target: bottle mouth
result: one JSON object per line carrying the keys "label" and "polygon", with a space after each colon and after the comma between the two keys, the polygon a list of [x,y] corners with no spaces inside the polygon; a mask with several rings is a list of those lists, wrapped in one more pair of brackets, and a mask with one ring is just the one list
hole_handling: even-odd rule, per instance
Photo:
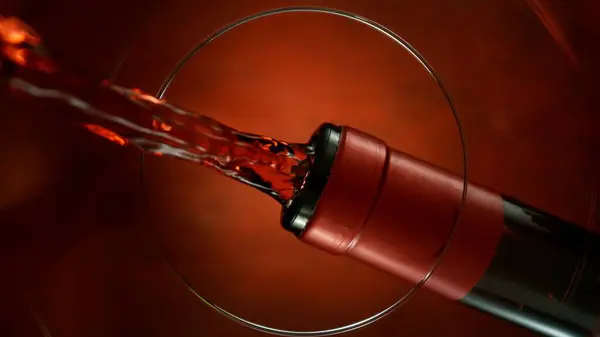
{"label": "bottle mouth", "polygon": [[288,207],[282,209],[280,222],[283,228],[297,236],[301,236],[314,212],[317,204],[326,185],[342,138],[343,127],[329,123],[324,123],[314,132],[309,141],[310,146],[314,149],[314,157],[312,165],[307,174],[303,187],[291,201]]}

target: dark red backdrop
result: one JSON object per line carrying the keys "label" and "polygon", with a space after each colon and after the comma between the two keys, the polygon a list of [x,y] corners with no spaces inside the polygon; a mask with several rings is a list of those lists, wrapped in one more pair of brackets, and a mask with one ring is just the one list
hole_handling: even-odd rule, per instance
{"label": "dark red backdrop", "polygon": [[[176,161],[149,158],[145,167],[145,198],[140,187],[139,156],[96,138],[51,115],[15,110],[4,103],[0,150],[5,155],[0,163],[0,331],[7,336],[44,336],[33,321],[37,314],[53,336],[258,336],[255,332],[236,326],[209,310],[190,294],[162,257],[152,233],[156,232],[175,266],[202,294],[245,317],[282,328],[317,329],[361,319],[389,304],[407,289],[403,283],[347,260],[332,257],[301,244],[278,227],[278,207],[265,196],[204,169]],[[597,103],[593,100],[596,48],[592,42],[599,34],[593,9],[583,0],[569,8],[546,2],[577,54],[578,68],[573,65],[524,1],[339,1],[311,2],[349,10],[382,22],[403,36],[429,58],[445,80],[464,119],[469,145],[471,179],[584,225],[589,225],[590,201],[598,168]],[[460,146],[448,112],[436,88],[402,51],[365,27],[333,17],[296,14],[262,20],[227,34],[197,55],[183,70],[166,96],[173,102],[210,115],[238,128],[303,142],[318,124],[326,120],[353,125],[382,137],[392,145],[424,159],[457,171],[460,167]],[[10,8],[38,29],[58,56],[97,76],[109,76],[128,50],[116,82],[154,92],[175,62],[198,41],[225,23],[260,10],[298,2],[268,1],[172,2],[118,1],[81,2],[64,0],[15,4]],[[349,334],[355,336],[430,336],[440,334],[458,336],[531,336],[527,332],[424,292],[413,301],[373,327]]]}

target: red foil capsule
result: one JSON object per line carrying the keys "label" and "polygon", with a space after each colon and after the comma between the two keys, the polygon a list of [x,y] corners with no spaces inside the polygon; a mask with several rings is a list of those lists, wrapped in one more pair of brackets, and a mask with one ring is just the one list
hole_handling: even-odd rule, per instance
{"label": "red foil capsule", "polygon": [[416,284],[420,283],[437,263],[441,261],[424,287],[447,297],[548,336],[591,336],[600,315],[600,235],[476,185],[469,184],[464,205],[462,201],[464,183],[462,178],[389,147],[381,140],[352,128],[323,124],[310,141],[315,150],[314,162],[306,179],[304,187],[282,214],[282,225],[304,242],[333,254],[344,255]]}

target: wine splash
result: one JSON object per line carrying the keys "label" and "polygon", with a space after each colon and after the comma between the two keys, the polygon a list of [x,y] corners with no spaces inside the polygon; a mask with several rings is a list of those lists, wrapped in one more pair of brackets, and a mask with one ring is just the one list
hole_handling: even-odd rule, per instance
{"label": "wine splash", "polygon": [[1,86],[10,91],[13,97],[20,97],[38,109],[41,105],[45,111],[67,113],[89,131],[122,146],[129,146],[153,155],[174,157],[209,167],[231,178],[254,187],[271,196],[286,207],[300,189],[312,162],[312,150],[309,145],[285,142],[268,137],[239,131],[206,116],[188,111],[135,89],[128,89],[106,81],[95,83],[57,65],[46,55],[41,47],[39,38],[32,29],[16,18],[0,18],[0,40],[2,51],[0,60]]}

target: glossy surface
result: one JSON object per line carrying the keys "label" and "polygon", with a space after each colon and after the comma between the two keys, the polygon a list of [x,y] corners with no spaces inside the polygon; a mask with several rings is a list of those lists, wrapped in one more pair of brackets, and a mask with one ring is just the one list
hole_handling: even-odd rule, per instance
{"label": "glossy surface", "polygon": [[[4,108],[0,150],[13,161],[0,161],[0,208],[2,287],[2,330],[17,336],[41,336],[27,310],[12,305],[27,297],[55,336],[258,336],[208,311],[190,295],[162,259],[147,228],[158,228],[173,259],[182,271],[202,291],[225,307],[262,322],[290,328],[322,328],[364,317],[390,303],[406,289],[397,281],[353,262],[332,257],[303,245],[278,227],[279,206],[265,196],[190,165],[161,161],[148,161],[145,178],[149,205],[162,206],[145,208],[140,190],[139,159],[47,116],[37,116]],[[390,26],[418,48],[443,76],[464,118],[470,148],[472,180],[584,225],[590,214],[589,200],[598,163],[591,160],[597,145],[597,103],[593,98],[596,46],[591,42],[599,21],[591,8],[558,6],[559,19],[579,56],[584,70],[577,72],[527,5],[521,1],[424,1],[414,2],[380,1],[313,1],[360,13]],[[206,110],[210,115],[236,127],[302,142],[326,119],[354,125],[417,157],[455,170],[459,144],[442,100],[426,79],[394,46],[338,19],[304,19],[296,17],[257,24],[231,35],[192,62],[166,96],[184,107]],[[277,1],[224,1],[213,3],[178,1],[163,3],[103,1],[95,3],[55,0],[39,8],[25,6],[31,23],[47,37],[59,57],[73,60],[91,74],[106,77],[121,58],[124,46],[137,41],[116,82],[154,92],[175,61],[204,36],[233,19],[281,4]],[[533,334],[424,292],[410,304],[382,322],[353,336],[435,335],[478,336],[529,336]],[[327,286],[310,298],[304,295],[316,284]]]}
{"label": "glossy surface", "polygon": [[508,199],[503,202],[505,227],[493,258],[486,271],[473,290],[462,301],[467,304],[498,315],[516,323],[526,326],[548,336],[590,336],[600,320],[600,303],[596,300],[600,295],[600,235],[523,204],[518,201]]}
{"label": "glossy surface", "polygon": [[[379,139],[349,127],[344,127],[326,185],[318,195],[317,205],[301,237],[302,241],[336,255],[345,255],[395,276],[416,286],[425,278],[430,280],[423,286],[451,299],[458,300],[464,297],[482,277],[493,257],[504,226],[502,197],[472,184],[462,205],[463,186],[461,178],[389,147]],[[316,194],[308,183],[295,202]],[[315,160],[313,169],[324,171],[326,166]],[[435,267],[435,271],[431,277],[429,272]],[[444,256],[440,263],[439,256]]]}

